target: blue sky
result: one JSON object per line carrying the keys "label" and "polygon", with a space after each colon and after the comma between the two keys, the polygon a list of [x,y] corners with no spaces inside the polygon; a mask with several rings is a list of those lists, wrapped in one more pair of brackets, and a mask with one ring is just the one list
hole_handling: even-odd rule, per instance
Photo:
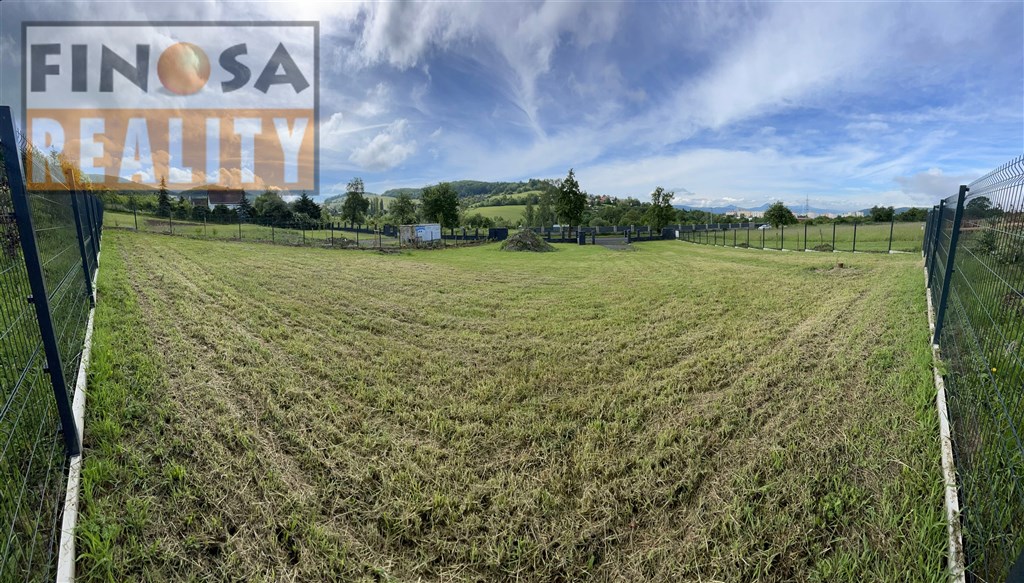
{"label": "blue sky", "polygon": [[75,19],[175,20],[188,19],[312,19],[321,21],[321,193],[341,192],[349,178],[361,175],[370,191],[456,179],[505,180],[562,176],[573,166],[582,186],[591,193],[645,198],[658,184],[676,192],[678,204],[755,206],[778,198],[799,206],[809,196],[813,207],[852,209],[877,204],[926,205],[1024,151],[1024,6],[1020,3],[740,3],[598,2],[411,4],[171,3],[0,3],[0,98],[20,107],[20,24],[22,20]]}

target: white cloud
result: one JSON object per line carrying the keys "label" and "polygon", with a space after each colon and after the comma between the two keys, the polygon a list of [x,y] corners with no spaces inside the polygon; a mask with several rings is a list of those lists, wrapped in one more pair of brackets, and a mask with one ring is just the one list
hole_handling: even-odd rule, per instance
{"label": "white cloud", "polygon": [[363,146],[355,149],[349,159],[363,168],[370,171],[380,171],[389,170],[399,165],[415,152],[417,144],[414,140],[405,140],[408,127],[408,119],[398,119]]}
{"label": "white cloud", "polygon": [[933,168],[926,171],[917,173],[907,176],[898,176],[894,179],[900,186],[900,191],[919,203],[933,205],[941,198],[945,198],[957,194],[960,185],[969,183],[979,176],[975,174],[946,175],[941,169]]}

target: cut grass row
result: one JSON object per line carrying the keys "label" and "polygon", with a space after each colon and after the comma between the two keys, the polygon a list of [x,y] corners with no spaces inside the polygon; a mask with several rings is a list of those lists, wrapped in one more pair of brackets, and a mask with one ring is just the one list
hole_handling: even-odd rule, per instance
{"label": "cut grass row", "polygon": [[78,565],[82,580],[718,580],[783,581],[944,580],[941,478],[919,260],[909,256],[855,256],[842,271],[818,254],[766,254],[665,241],[638,245],[633,253],[567,245],[550,254],[507,254],[492,246],[385,256],[239,244],[113,231],[106,234],[87,421]]}

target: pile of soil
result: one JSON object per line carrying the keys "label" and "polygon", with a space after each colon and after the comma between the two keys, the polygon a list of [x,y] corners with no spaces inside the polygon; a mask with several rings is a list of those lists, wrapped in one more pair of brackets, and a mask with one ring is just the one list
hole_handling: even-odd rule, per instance
{"label": "pile of soil", "polygon": [[501,249],[505,251],[549,252],[556,250],[555,247],[545,241],[536,233],[530,230],[525,230],[512,235],[501,244]]}

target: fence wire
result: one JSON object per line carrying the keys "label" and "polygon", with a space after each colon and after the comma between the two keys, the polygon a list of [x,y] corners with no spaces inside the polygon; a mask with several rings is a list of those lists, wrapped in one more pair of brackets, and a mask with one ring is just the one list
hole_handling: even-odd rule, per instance
{"label": "fence wire", "polygon": [[941,349],[961,505],[961,522],[968,577],[976,581],[1004,581],[1024,547],[1024,489],[1020,483],[1024,473],[1024,363],[1021,346],[1024,336],[1024,156],[1008,163],[962,189],[960,194],[944,200],[929,213],[924,248],[929,289],[937,311],[935,338]]}
{"label": "fence wire", "polygon": [[[20,161],[30,170],[44,170],[48,160],[16,139],[9,108],[0,108],[0,315],[0,581],[33,581],[54,580],[69,456],[79,452],[68,448],[70,433],[77,448],[77,427],[62,422],[61,407],[69,414],[92,299],[91,278],[96,269],[102,211],[97,197],[75,192],[63,176],[55,176],[52,189],[26,191]],[[41,323],[41,307],[49,317],[48,324]]]}

